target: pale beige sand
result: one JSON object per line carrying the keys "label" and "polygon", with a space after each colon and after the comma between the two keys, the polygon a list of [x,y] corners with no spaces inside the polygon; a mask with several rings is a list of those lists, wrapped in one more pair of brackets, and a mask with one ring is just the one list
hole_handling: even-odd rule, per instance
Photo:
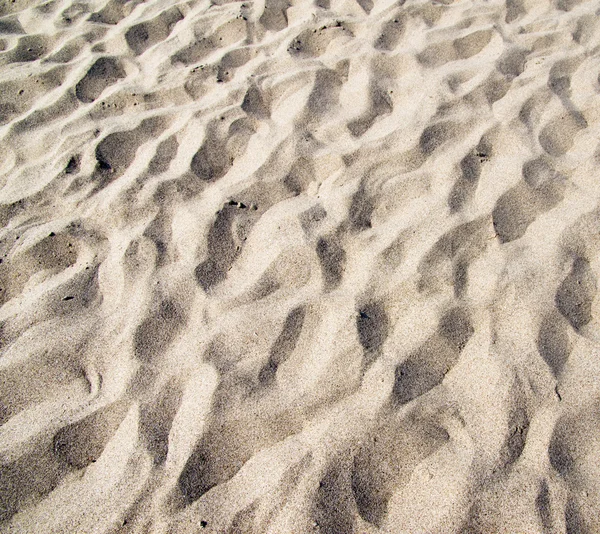
{"label": "pale beige sand", "polygon": [[464,533],[600,533],[600,299],[596,298],[600,258],[600,1],[560,0],[297,0],[249,0],[242,2],[139,0],[1,0],[0,5],[0,329],[0,531],[15,533]]}

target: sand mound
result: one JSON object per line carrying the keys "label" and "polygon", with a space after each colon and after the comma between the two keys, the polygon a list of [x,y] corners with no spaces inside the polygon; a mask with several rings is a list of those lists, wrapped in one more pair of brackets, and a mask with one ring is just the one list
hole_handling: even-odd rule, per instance
{"label": "sand mound", "polygon": [[259,0],[246,2],[149,0],[4,0],[0,1],[0,531],[20,533],[433,533],[600,533],[600,380],[598,275],[600,271],[600,107],[600,2],[576,0]]}

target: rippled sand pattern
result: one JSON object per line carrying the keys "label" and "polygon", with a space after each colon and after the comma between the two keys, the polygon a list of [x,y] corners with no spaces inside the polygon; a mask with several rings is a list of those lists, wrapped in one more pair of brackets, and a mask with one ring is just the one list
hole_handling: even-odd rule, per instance
{"label": "rippled sand pattern", "polygon": [[243,2],[142,0],[1,0],[0,15],[0,531],[15,533],[217,533],[221,534],[530,533],[600,533],[600,301],[597,296],[600,267],[600,1],[562,0],[247,0]]}

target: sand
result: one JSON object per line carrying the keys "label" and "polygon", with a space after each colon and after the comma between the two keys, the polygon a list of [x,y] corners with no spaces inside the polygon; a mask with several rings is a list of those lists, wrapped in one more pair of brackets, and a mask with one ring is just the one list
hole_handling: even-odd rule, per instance
{"label": "sand", "polygon": [[0,531],[10,533],[182,533],[355,534],[600,533],[600,255],[600,0],[248,0],[244,2],[153,0],[1,0],[0,15]]}

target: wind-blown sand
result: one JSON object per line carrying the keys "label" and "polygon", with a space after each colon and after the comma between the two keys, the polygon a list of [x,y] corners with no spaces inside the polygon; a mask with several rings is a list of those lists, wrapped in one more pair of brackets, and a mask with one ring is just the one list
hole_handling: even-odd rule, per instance
{"label": "wind-blown sand", "polygon": [[600,1],[558,0],[397,0],[140,1],[2,0],[0,7],[0,424],[0,531],[14,533],[440,533],[600,533],[600,300],[596,298],[600,258]]}

